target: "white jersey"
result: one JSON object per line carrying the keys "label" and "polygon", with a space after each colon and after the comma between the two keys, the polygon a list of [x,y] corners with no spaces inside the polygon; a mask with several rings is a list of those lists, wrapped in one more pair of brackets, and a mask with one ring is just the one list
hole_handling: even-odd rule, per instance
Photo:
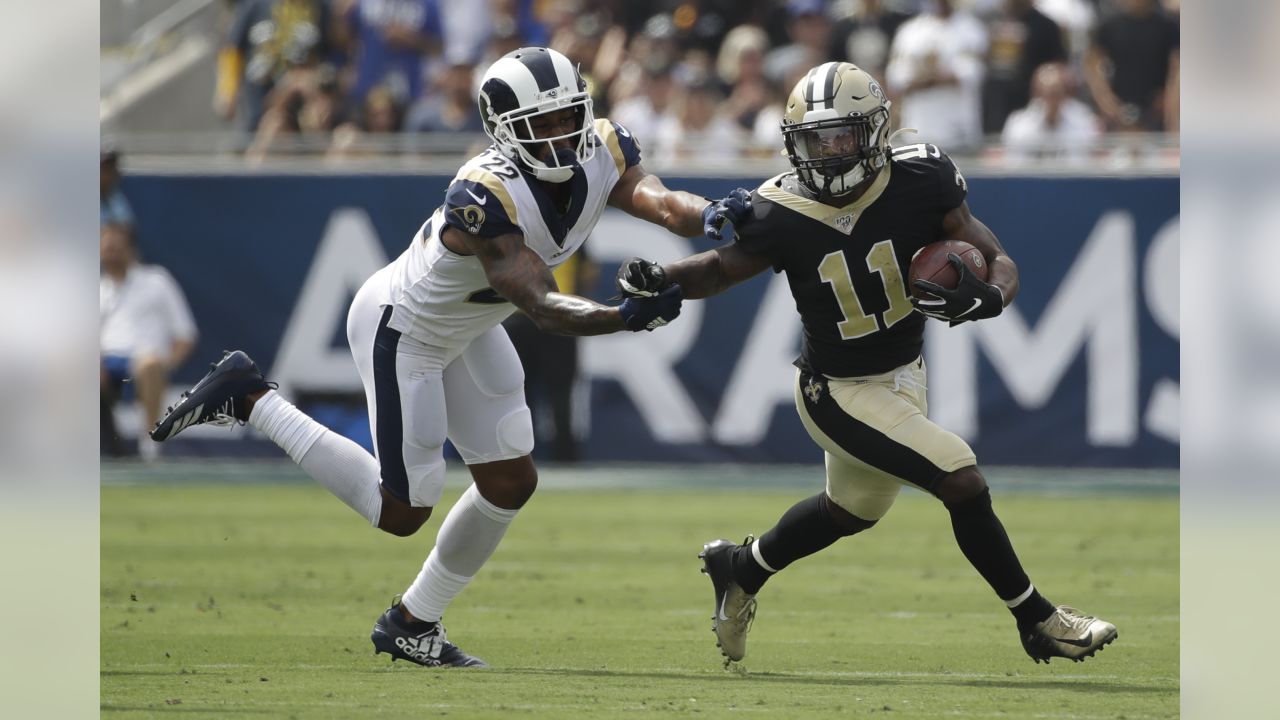
{"label": "white jersey", "polygon": [[640,162],[639,146],[625,128],[604,118],[595,120],[596,151],[567,182],[571,190],[568,210],[560,214],[543,188],[493,147],[468,161],[459,170],[446,193],[445,203],[424,223],[406,251],[388,267],[389,297],[393,310],[387,326],[428,345],[459,349],[512,314],[516,308],[490,288],[480,261],[474,256],[457,254],[444,246],[439,236],[448,225],[484,238],[513,233],[523,234],[526,245],[553,268],[567,260],[584,243],[601,216],[611,192],[627,168]]}
{"label": "white jersey", "polygon": [[104,355],[133,356],[147,354],[167,357],[175,341],[196,338],[196,325],[184,295],[170,273],[161,266],[136,264],[130,267],[123,281],[118,282],[104,273],[100,279],[100,350]]}

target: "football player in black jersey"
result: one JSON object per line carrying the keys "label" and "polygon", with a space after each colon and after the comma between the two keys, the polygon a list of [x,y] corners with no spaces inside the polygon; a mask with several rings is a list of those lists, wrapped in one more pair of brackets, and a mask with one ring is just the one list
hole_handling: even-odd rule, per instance
{"label": "football player in black jersey", "polygon": [[[926,144],[889,147],[889,103],[876,80],[853,64],[830,62],[813,69],[792,89],[781,127],[792,170],[764,182],[751,196],[752,210],[732,244],[660,267],[636,258],[618,270],[621,289],[650,295],[667,282],[679,283],[687,298],[706,298],[766,270],[785,272],[803,324],[803,349],[797,364],[795,402],[805,428],[826,453],[827,489],[793,506],[759,539],[708,542],[701,554],[717,595],[713,629],[728,661],[742,660],[759,589],[773,573],[850,535],[869,529],[888,511],[904,482],[921,488],[945,503],[960,550],[1014,614],[1024,649],[1036,662],[1058,656],[1082,661],[1116,638],[1115,625],[1046,600],[1029,581],[992,506],[989,489],[966,442],[926,418],[925,369],[921,354],[926,315],[954,323],[995,317],[1017,295],[1018,269],[989,229],[968,211],[965,178],[938,147]],[[976,278],[953,254],[949,259],[962,276],[955,290],[920,284],[933,298],[914,299],[904,283],[913,254],[925,245],[943,239],[964,240],[981,250],[990,268],[989,283]]]}

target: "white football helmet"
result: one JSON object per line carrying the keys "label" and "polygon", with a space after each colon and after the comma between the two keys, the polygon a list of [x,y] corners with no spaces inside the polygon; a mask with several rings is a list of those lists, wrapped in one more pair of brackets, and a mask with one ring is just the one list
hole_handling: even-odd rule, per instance
{"label": "white football helmet", "polygon": [[888,162],[889,110],[891,105],[877,81],[868,73],[848,62],[829,62],[812,69],[797,83],[788,98],[781,126],[787,155],[801,183],[814,193],[825,196],[841,196],[876,175]]}
{"label": "white football helmet", "polygon": [[[525,167],[540,180],[557,183],[572,179],[574,167],[590,159],[595,150],[592,100],[584,81],[571,61],[560,52],[543,47],[527,47],[510,52],[492,64],[482,78],[478,101],[485,132],[504,155]],[[572,132],[552,137],[537,138],[529,121],[535,116],[567,109],[575,110],[575,128]],[[558,153],[552,143],[567,138],[574,139],[573,150],[561,149]],[[543,150],[549,163],[538,158]]]}

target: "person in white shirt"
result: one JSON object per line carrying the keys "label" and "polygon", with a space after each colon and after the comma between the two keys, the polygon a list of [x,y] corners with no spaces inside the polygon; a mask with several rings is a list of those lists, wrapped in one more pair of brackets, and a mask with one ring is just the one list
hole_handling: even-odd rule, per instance
{"label": "person in white shirt", "polygon": [[981,87],[985,69],[983,60],[988,44],[987,33],[980,21],[967,12],[954,10],[952,0],[932,0],[924,12],[902,24],[893,40],[886,76],[890,94],[900,106],[899,126],[917,130],[922,141],[954,149],[974,149],[981,143]]}
{"label": "person in white shirt", "polygon": [[1037,157],[1050,157],[1077,165],[1088,161],[1089,152],[1101,134],[1100,121],[1084,103],[1071,96],[1068,72],[1064,65],[1052,63],[1040,66],[1033,76],[1031,101],[1026,107],[1011,114],[1003,128],[1002,137],[1006,157],[1011,164],[1023,164]]}
{"label": "person in white shirt", "polygon": [[187,358],[195,344],[197,329],[185,296],[170,273],[161,266],[143,264],[138,261],[134,239],[128,226],[110,222],[101,227],[100,254],[102,272],[100,282],[100,318],[101,386],[104,423],[111,423],[110,409],[128,379],[139,405],[142,423],[138,433],[138,451],[143,460],[153,460],[158,454],[158,445],[147,434],[158,420],[170,373]]}

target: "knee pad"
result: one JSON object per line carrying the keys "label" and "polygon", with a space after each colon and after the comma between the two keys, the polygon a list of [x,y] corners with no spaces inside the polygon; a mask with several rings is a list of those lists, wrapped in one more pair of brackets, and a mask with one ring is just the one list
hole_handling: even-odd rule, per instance
{"label": "knee pad", "polygon": [[522,407],[504,416],[497,424],[496,431],[499,448],[503,454],[517,454],[522,456],[530,454],[534,447],[534,436],[530,410],[526,407]]}
{"label": "knee pad", "polygon": [[413,506],[431,508],[438,504],[444,487],[446,467],[444,461],[440,460],[426,464],[410,465],[406,462],[406,473],[408,477],[409,493],[408,503]]}

